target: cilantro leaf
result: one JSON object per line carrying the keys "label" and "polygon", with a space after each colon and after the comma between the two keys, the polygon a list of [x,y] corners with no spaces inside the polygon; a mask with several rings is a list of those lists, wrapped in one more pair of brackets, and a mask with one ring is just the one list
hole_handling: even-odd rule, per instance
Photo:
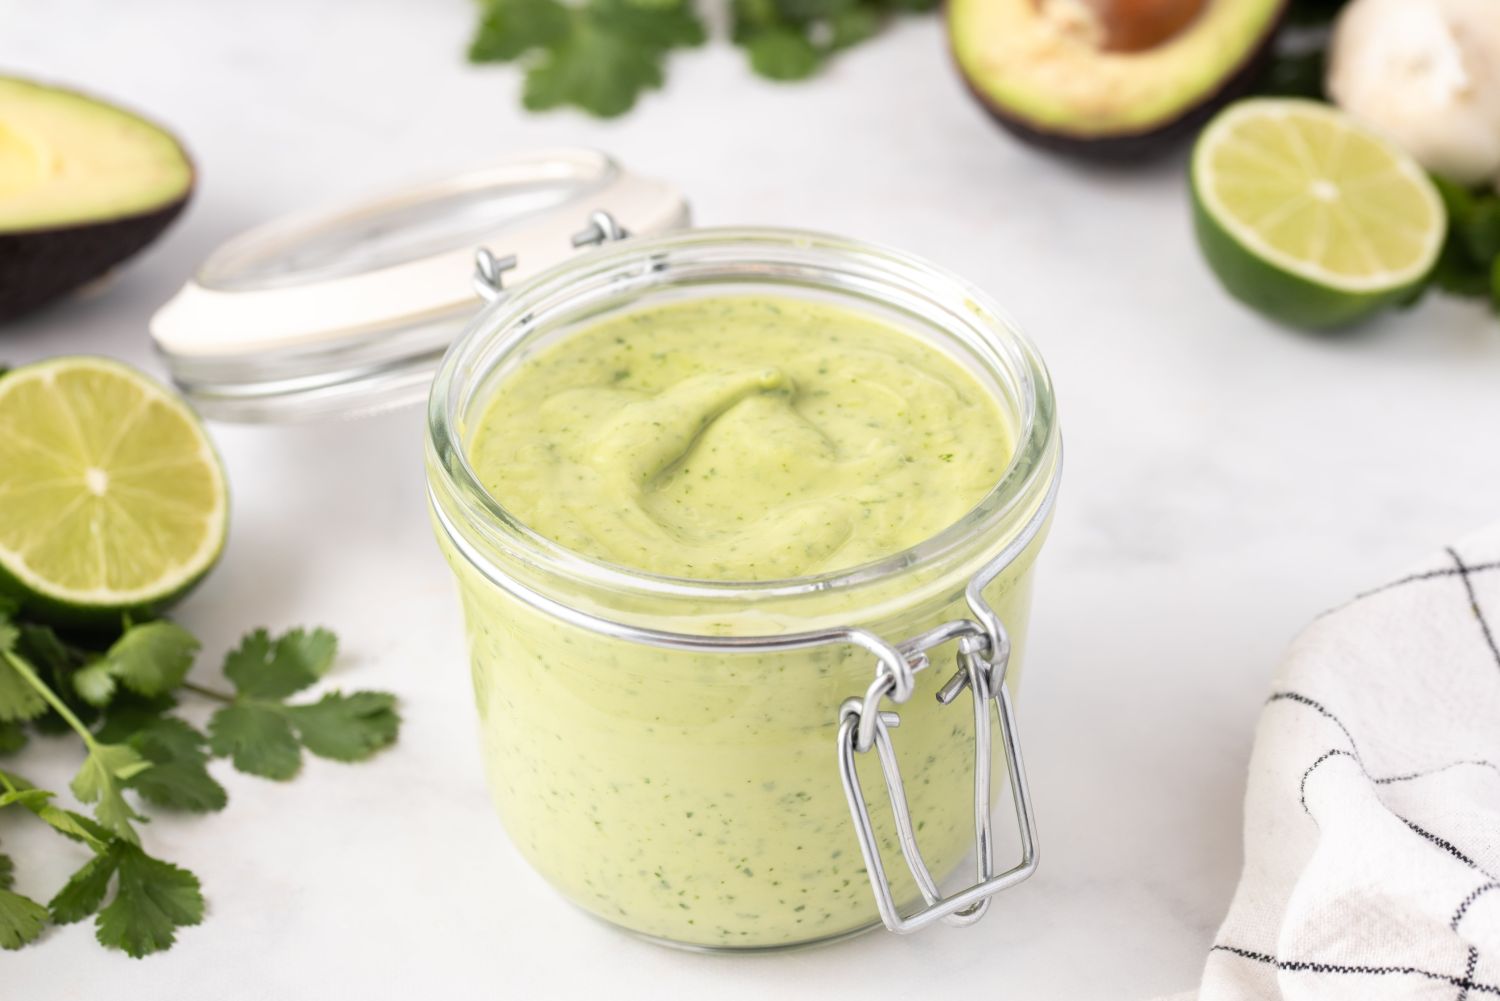
{"label": "cilantro leaf", "polygon": [[81,802],[94,804],[95,815],[101,824],[116,835],[130,842],[138,842],[138,837],[130,821],[145,819],[131,808],[123,796],[124,783],[151,767],[150,762],[141,757],[135,750],[125,745],[98,743],[93,746],[69,787]]}
{"label": "cilantro leaf", "polygon": [[[320,628],[309,632],[298,629],[273,640],[263,629],[249,635],[226,660],[225,669],[238,691],[231,704],[216,711],[209,723],[209,748],[215,755],[230,757],[237,770],[277,780],[290,779],[301,767],[303,746],[318,756],[347,761],[362,760],[394,741],[400,724],[393,696],[378,692],[330,693],[314,704],[289,707],[280,700],[302,689],[328,671],[337,646],[334,634]],[[182,743],[172,749],[173,762],[182,762],[191,756]]]}
{"label": "cilantro leaf", "polygon": [[588,9],[597,23],[611,33],[630,40],[643,47],[664,51],[678,47],[692,47],[702,44],[706,37],[705,27],[693,8],[684,0],[591,0]]}
{"label": "cilantro leaf", "polygon": [[108,850],[115,863],[116,887],[113,899],[100,911],[96,920],[97,938],[102,945],[119,949],[136,958],[167,949],[174,943],[177,928],[199,924],[203,918],[204,904],[199,881],[191,872],[148,855],[132,842],[115,841]]}
{"label": "cilantro leaf", "polygon": [[[75,697],[71,677],[78,668],[98,657],[100,653],[64,641],[52,627],[27,621],[19,621],[20,637],[15,651],[57,698],[64,702],[81,721],[90,722],[96,714],[94,707]],[[54,710],[35,717],[32,724],[37,730],[48,733],[67,733],[71,725]]]}
{"label": "cilantro leaf", "polygon": [[869,8],[860,6],[837,12],[830,17],[829,22],[831,32],[830,47],[835,50],[845,49],[871,38],[877,34],[881,25],[880,15]]}
{"label": "cilantro leaf", "polygon": [[285,780],[294,776],[301,766],[301,750],[291,725],[279,706],[252,703],[231,705],[218,710],[209,722],[210,746],[216,755],[230,757],[235,767],[240,771],[276,780]]}
{"label": "cilantro leaf", "polygon": [[[227,792],[207,771],[208,754],[204,735],[181,719],[168,716],[148,716],[121,739],[152,765],[130,779],[127,784],[148,802],[162,807],[190,812],[211,812],[223,809],[227,803]],[[113,718],[100,731],[101,738],[110,733],[110,726],[120,726],[118,718]]]}
{"label": "cilantro leaf", "polygon": [[566,7],[554,0],[491,0],[485,4],[479,27],[469,47],[468,58],[473,62],[512,61],[535,47],[549,47],[560,42],[571,29],[570,15]]}
{"label": "cilantro leaf", "polygon": [[223,809],[228,795],[208,771],[211,752],[229,755],[240,769],[274,778],[288,778],[300,768],[303,748],[320,756],[349,761],[361,760],[394,741],[400,722],[393,696],[377,692],[331,693],[308,705],[286,705],[283,700],[315,683],[330,669],[338,645],[328,630],[293,630],[274,638],[263,629],[250,634],[225,658],[224,673],[235,684],[233,696],[190,685],[192,692],[229,703],[210,719],[210,736],[168,712],[177,705],[173,692],[184,685],[199,643],[186,631],[165,621],[129,626],[107,649],[63,638],[49,627],[13,619],[15,605],[0,599],[0,754],[20,747],[28,728],[73,732],[89,751],[70,787],[79,801],[93,805],[94,818],[54,805],[52,792],[36,788],[19,776],[0,769],[0,808],[19,805],[65,837],[85,845],[93,853],[44,906],[12,890],[14,864],[0,853],[0,947],[17,948],[39,937],[48,922],[74,923],[94,914],[98,942],[137,958],[172,947],[179,928],[201,922],[204,906],[200,883],[192,873],[144,852],[133,823],[145,820],[125,797],[128,788],[152,805],[191,811]]}
{"label": "cilantro leaf", "polygon": [[31,719],[47,711],[48,705],[42,696],[14,666],[19,657],[15,651],[21,633],[6,618],[0,617],[0,721],[9,722]]}
{"label": "cilantro leaf", "polygon": [[46,908],[31,899],[7,889],[0,889],[0,949],[16,950],[39,937],[44,928],[48,914]]}
{"label": "cilantro leaf", "polygon": [[94,856],[71,876],[47,904],[53,921],[59,924],[75,923],[97,912],[107,891],[109,883],[118,866],[118,855],[111,850],[107,850]]}
{"label": "cilantro leaf", "polygon": [[673,48],[698,45],[706,38],[703,23],[687,0],[586,0],[574,7],[554,0],[487,0],[468,54],[472,62],[527,60],[527,73],[523,91],[523,104],[534,111],[571,104],[603,117],[614,117],[630,109],[643,91],[661,86],[663,56]]}
{"label": "cilantro leaf", "polygon": [[770,79],[785,81],[800,80],[812,75],[823,61],[823,55],[812,43],[803,31],[788,27],[776,27],[761,32],[750,38],[746,45],[751,66],[759,74]]}
{"label": "cilantro leaf", "polygon": [[774,0],[732,0],[731,5],[732,22],[731,29],[731,37],[734,42],[743,44],[763,30],[776,26],[783,19]]}
{"label": "cilantro leaf", "polygon": [[8,722],[0,722],[0,756],[15,753],[24,747],[28,741],[28,737],[24,729],[16,723]]}
{"label": "cilantro leaf", "polygon": [[[48,917],[60,924],[74,923],[98,911],[96,936],[102,944],[138,957],[171,947],[178,927],[196,924],[202,919],[203,903],[200,884],[194,874],[146,854],[134,841],[122,838],[84,816],[49,805],[51,793],[31,787],[17,776],[0,773],[0,785],[6,786],[5,800],[22,803],[64,835],[84,843],[94,851],[93,857],[77,870],[45,907],[10,891],[13,867],[8,857],[0,854],[0,947],[15,949],[38,937]],[[110,758],[109,749],[119,745],[100,745],[92,757]],[[116,880],[113,900],[100,911],[112,879]]]}
{"label": "cilantro leaf", "polygon": [[73,679],[75,690],[88,702],[96,706],[107,705],[114,696],[117,682],[123,683],[129,690],[147,697],[159,696],[175,690],[185,678],[200,647],[198,640],[185,629],[167,621],[154,621],[130,627],[109,649],[104,656],[75,673]]}
{"label": "cilantro leaf", "polygon": [[29,790],[39,797],[23,802],[35,815],[65,837],[89,847],[96,852],[103,850],[114,836],[100,824],[79,813],[54,806],[49,802],[54,794],[40,790]]}
{"label": "cilantro leaf", "polygon": [[14,864],[10,856],[0,853],[0,948],[11,950],[17,949],[38,937],[44,927],[47,915],[44,907],[38,915],[37,910],[41,905],[13,891],[14,879]]}
{"label": "cilantro leaf", "polygon": [[112,838],[111,834],[99,824],[80,814],[51,805],[52,792],[38,789],[18,774],[0,771],[0,784],[8,788],[0,796],[0,807],[18,803],[65,836],[99,851]]}
{"label": "cilantro leaf", "polygon": [[19,804],[34,812],[47,805],[52,795],[48,792],[32,788],[24,788],[13,792],[9,791],[0,794],[0,808],[12,805]]}
{"label": "cilantro leaf", "polygon": [[568,37],[549,49],[547,56],[527,74],[523,91],[523,104],[528,110],[537,111],[573,104],[602,117],[616,117],[631,109],[642,92],[662,86],[663,79],[659,52],[612,33],[591,17],[583,14]]}
{"label": "cilantro leaf", "polygon": [[266,629],[257,630],[244,637],[240,646],[225,656],[224,671],[240,695],[257,698],[280,699],[296,693],[314,683],[326,673],[336,653],[338,641],[332,632],[320,628],[309,631],[298,628],[283,634],[272,641]]}
{"label": "cilantro leaf", "polygon": [[1432,284],[1453,294],[1471,297],[1490,297],[1500,306],[1500,289],[1495,286],[1495,275],[1500,273],[1500,194],[1470,190],[1434,174],[1433,179],[1449,216],[1447,237],[1431,279]]}
{"label": "cilantro leaf", "polygon": [[363,760],[395,741],[400,723],[393,696],[387,693],[363,691],[346,695],[336,692],[327,694],[315,704],[287,708],[290,721],[307,750],[321,757],[350,762]]}
{"label": "cilantro leaf", "polygon": [[87,661],[93,659],[97,653],[64,641],[52,627],[31,622],[22,622],[20,626],[20,639],[17,646],[17,652],[31,663],[48,681],[58,681]]}
{"label": "cilantro leaf", "polygon": [[73,675],[73,686],[78,695],[91,705],[104,706],[112,699],[116,689],[115,677],[109,671],[107,662],[101,659]]}

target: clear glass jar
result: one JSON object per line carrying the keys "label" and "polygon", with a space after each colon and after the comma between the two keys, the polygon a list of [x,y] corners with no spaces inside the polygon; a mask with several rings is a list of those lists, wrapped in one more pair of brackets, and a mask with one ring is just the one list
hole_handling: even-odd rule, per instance
{"label": "clear glass jar", "polygon": [[[951,873],[988,833],[988,807],[976,811],[975,749],[1025,787],[1008,715],[1031,597],[1032,565],[1045,534],[1060,469],[1060,444],[1049,377],[1036,351],[978,289],[929,264],[889,250],[798,231],[692,230],[613,243],[557,265],[486,307],[450,351],[437,374],[429,405],[428,482],[437,535],[457,577],[465,613],[489,784],[509,834],[531,864],[568,898],[607,921],[669,943],[712,949],[761,949],[837,938],[878,924],[903,932],[947,914],[953,922],[976,919],[989,892],[1029,875],[1036,862],[1024,794],[1017,797],[1026,852],[1021,862],[969,896],[906,922],[925,894],[912,873]],[[1017,449],[1000,483],[960,522],[904,552],[858,567],[794,579],[739,583],[668,578],[604,563],[563,548],[527,528],[485,492],[467,458],[467,439],[496,387],[528,354],[606,316],[685,298],[759,293],[812,298],[891,321],[960,360],[999,401]],[[881,761],[870,749],[894,753],[924,865],[900,865],[903,839],[889,800],[870,798],[870,836],[860,837],[859,785],[845,785],[840,762],[869,790],[881,789]],[[988,698],[972,713],[934,698],[952,673],[946,666],[959,646],[973,654],[970,687],[996,679],[1002,740],[988,740]],[[906,641],[938,627],[925,654]],[[899,729],[890,730],[876,709],[899,710]]]}

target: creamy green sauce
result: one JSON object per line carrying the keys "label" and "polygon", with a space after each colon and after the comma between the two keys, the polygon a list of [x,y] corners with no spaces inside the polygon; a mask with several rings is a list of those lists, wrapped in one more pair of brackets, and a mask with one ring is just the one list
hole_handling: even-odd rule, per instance
{"label": "creamy green sauce", "polygon": [[[545,348],[504,377],[467,443],[471,460],[492,494],[531,528],[581,553],[656,573],[718,579],[770,579],[847,567],[901,551],[959,520],[996,483],[1010,455],[1009,425],[986,390],[958,362],[891,325],[832,306],[779,298],[725,297],[670,305],[604,320]],[[510,598],[450,549],[463,596],[489,781],[510,836],[532,864],[575,902],[622,926],[673,941],[713,947],[767,947],[839,936],[879,920],[834,764],[838,705],[870,684],[870,654],[844,645],[771,654],[680,652],[640,646],[564,623]],[[949,873],[972,848],[972,712],[966,701],[945,708],[932,696],[952,670],[952,650],[937,650],[894,734],[920,844],[934,873]],[[849,620],[897,640],[965,613],[957,581],[919,601],[897,603],[873,622],[850,600]],[[859,765],[898,898],[916,899],[891,830],[879,772],[869,754]],[[986,592],[1022,646],[1029,594],[1029,555]]]}
{"label": "creamy green sauce", "polygon": [[997,402],[964,367],[937,349],[871,317],[825,304],[778,298],[724,297],[663,306],[607,320],[541,352],[505,379],[470,442],[472,460],[487,490],[531,529],[572,549],[619,565],[672,576],[720,580],[766,580],[851,567],[903,550],[955,523],[997,483],[1013,447]]}

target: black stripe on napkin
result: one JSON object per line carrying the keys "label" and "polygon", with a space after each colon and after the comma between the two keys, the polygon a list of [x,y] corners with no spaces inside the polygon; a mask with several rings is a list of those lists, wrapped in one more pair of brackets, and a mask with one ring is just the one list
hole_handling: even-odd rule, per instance
{"label": "black stripe on napkin", "polygon": [[1273,966],[1284,972],[1309,972],[1340,975],[1410,975],[1447,983],[1464,990],[1496,995],[1500,995],[1500,986],[1472,981],[1472,969],[1462,977],[1446,974],[1409,966],[1348,965],[1298,960],[1283,960],[1274,956],[1223,944],[1212,946],[1211,951],[1225,952],[1252,961]]}
{"label": "black stripe on napkin", "polygon": [[1449,546],[1446,551],[1455,563],[1456,571],[1460,577],[1467,593],[1470,607],[1480,627],[1484,639],[1497,665],[1500,666],[1500,649],[1497,645],[1494,635],[1486,618],[1480,607],[1471,576],[1479,567],[1467,567],[1455,549]]}

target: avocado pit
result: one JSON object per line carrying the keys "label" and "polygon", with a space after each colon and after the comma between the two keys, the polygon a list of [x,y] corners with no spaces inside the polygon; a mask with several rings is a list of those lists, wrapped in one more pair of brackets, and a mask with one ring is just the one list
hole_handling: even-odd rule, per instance
{"label": "avocado pit", "polygon": [[1177,35],[1198,16],[1205,4],[1205,0],[1037,0],[1047,16],[1077,17],[1077,8],[1091,22],[1090,27],[1101,50],[1112,52],[1141,52],[1165,43]]}

